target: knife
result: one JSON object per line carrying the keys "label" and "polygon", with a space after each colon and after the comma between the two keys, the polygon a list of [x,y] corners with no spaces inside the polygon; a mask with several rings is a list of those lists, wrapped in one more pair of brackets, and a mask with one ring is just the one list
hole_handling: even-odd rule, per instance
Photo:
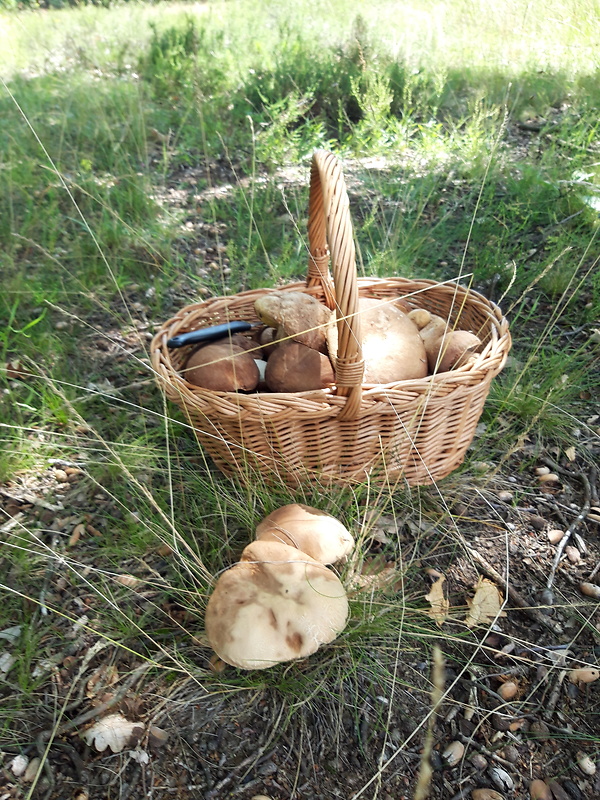
{"label": "knife", "polygon": [[237,320],[192,331],[174,336],[166,342],[168,348],[178,348],[187,345],[202,342],[207,342],[233,334],[248,331],[254,328],[262,327],[262,323],[252,323],[245,321]]}

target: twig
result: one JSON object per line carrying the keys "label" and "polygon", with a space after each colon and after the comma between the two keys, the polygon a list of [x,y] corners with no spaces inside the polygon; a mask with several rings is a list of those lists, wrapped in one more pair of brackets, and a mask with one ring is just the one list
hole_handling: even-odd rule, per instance
{"label": "twig", "polygon": [[555,574],[565,549],[571,537],[578,525],[586,519],[591,507],[591,496],[592,494],[590,482],[587,475],[581,471],[574,473],[565,470],[549,458],[545,458],[542,460],[558,473],[572,477],[578,477],[583,486],[584,496],[584,502],[579,513],[573,522],[569,526],[557,547],[546,585],[547,589],[551,589],[555,578]]}
{"label": "twig", "polygon": [[220,790],[229,785],[234,780],[241,770],[253,763],[257,765],[261,761],[268,759],[275,751],[273,750],[264,756],[264,747],[260,747],[257,753],[253,753],[241,762],[224,778],[215,785],[213,789],[207,792],[205,796],[206,800],[211,800],[219,794]]}
{"label": "twig", "polygon": [[480,566],[486,575],[504,588],[512,602],[526,613],[536,622],[552,631],[556,635],[561,635],[563,632],[562,626],[531,606],[523,596],[509,584],[508,580],[501,575],[479,552],[471,548],[467,548],[468,553]]}
{"label": "twig", "polygon": [[553,714],[559,698],[563,682],[567,674],[567,670],[561,670],[558,676],[551,694],[543,712],[542,716],[544,720],[549,720]]}
{"label": "twig", "polygon": [[517,771],[515,764],[501,757],[484,745],[477,742],[470,737],[458,732],[457,737],[462,743],[479,751],[489,758],[509,768],[514,772],[516,771],[522,777],[521,773]]}
{"label": "twig", "polygon": [[139,678],[146,671],[156,664],[156,660],[142,664],[135,669],[124,682],[118,691],[108,700],[58,727],[58,729],[49,729],[40,733],[38,737],[38,741],[42,742],[52,737],[59,736],[99,716],[120,702],[128,691]]}

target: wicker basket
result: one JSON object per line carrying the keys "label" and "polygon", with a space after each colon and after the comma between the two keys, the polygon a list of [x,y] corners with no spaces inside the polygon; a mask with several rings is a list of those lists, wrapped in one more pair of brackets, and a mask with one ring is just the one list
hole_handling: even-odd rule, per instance
{"label": "wicker basket", "polygon": [[[151,344],[152,363],[158,381],[169,399],[181,407],[195,429],[199,441],[222,472],[250,484],[258,479],[293,486],[309,481],[339,484],[369,481],[379,484],[406,481],[409,485],[428,484],[445,477],[460,464],[473,437],[493,377],[503,368],[511,343],[508,325],[499,308],[481,295],[454,283],[401,279],[357,279],[353,235],[346,189],[339,163],[330,152],[317,151],[312,162],[308,229],[310,254],[307,281],[283,286],[284,291],[305,291],[336,310],[339,342],[335,387],[330,390],[293,393],[229,393],[212,391],[189,384],[179,372],[190,348],[169,351],[166,341],[177,334],[233,320],[258,321],[253,307],[256,299],[274,289],[258,289],[189,305],[162,326]],[[362,385],[363,369],[358,296],[393,302],[402,297],[411,307],[421,307],[450,320],[451,327],[474,331],[485,345],[471,365],[425,378],[383,385]],[[327,267],[331,259],[333,282]]]}

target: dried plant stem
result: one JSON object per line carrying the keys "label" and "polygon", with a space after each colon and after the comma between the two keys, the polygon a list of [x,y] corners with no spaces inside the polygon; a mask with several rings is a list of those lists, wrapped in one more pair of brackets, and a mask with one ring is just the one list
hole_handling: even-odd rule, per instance
{"label": "dried plant stem", "polygon": [[443,697],[445,681],[444,659],[440,648],[436,645],[433,649],[432,684],[431,695],[432,709],[425,738],[421,762],[413,800],[424,800],[428,797],[433,770],[431,764],[431,755],[433,744],[433,729],[438,709]]}

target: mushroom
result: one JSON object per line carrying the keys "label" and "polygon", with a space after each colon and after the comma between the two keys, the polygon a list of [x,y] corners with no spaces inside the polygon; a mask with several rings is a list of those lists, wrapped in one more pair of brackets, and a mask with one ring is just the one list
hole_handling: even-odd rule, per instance
{"label": "mushroom", "polygon": [[282,343],[268,357],[265,373],[265,381],[269,389],[273,392],[296,392],[323,389],[334,383],[335,378],[332,366],[327,356],[317,350],[295,341],[291,340]]}
{"label": "mushroom", "polygon": [[257,316],[266,325],[277,329],[275,339],[291,339],[326,354],[326,329],[333,323],[333,312],[311,295],[298,291],[275,291],[261,296],[256,300],[254,305]]}
{"label": "mushroom", "polygon": [[420,329],[420,334],[424,343],[430,373],[445,372],[466,364],[469,360],[482,345],[481,340],[474,334],[468,331],[449,328],[449,322],[422,309],[416,309],[408,315]]}
{"label": "mushroom", "polygon": [[257,527],[255,537],[257,541],[277,541],[296,548],[324,565],[336,563],[346,557],[354,547],[353,537],[343,524],[332,515],[304,504],[293,503],[277,509],[262,520]]}
{"label": "mushroom", "polygon": [[[383,384],[407,380],[424,378],[427,374],[427,358],[423,342],[416,324],[394,303],[374,298],[359,298],[359,309],[362,341],[362,352],[365,365],[363,382],[369,384]],[[337,352],[337,329],[333,326],[328,333],[329,351],[334,363]]]}
{"label": "mushroom", "polygon": [[277,345],[275,338],[276,334],[276,328],[266,326],[261,328],[256,337],[257,342],[260,347],[264,358],[267,358],[273,352]]}
{"label": "mushroom", "polygon": [[342,583],[333,571],[296,549],[280,542],[256,541],[245,547],[239,562],[221,575],[207,604],[205,622],[207,637],[215,652],[224,662],[243,669],[266,669],[278,663],[303,658],[315,652],[320,645],[333,641],[345,627],[348,616],[348,600]]}
{"label": "mushroom", "polygon": [[259,370],[256,362],[252,354],[236,344],[231,344],[227,338],[200,347],[192,353],[188,359],[182,372],[183,377],[190,383],[214,391],[253,391],[257,387],[259,380]]}

